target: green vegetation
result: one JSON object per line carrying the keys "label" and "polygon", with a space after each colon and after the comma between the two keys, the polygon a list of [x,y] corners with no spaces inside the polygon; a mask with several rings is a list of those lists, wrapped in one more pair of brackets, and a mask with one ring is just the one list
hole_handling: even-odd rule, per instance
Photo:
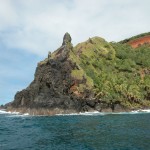
{"label": "green vegetation", "polygon": [[81,68],[81,70],[72,70],[71,76],[74,78],[79,79],[77,80],[82,80],[84,76],[84,72]]}
{"label": "green vegetation", "polygon": [[[146,45],[134,49],[129,46],[125,44],[117,43],[108,43],[103,39],[98,37],[94,37],[85,42],[79,44],[71,51],[69,57],[71,61],[76,62],[76,65],[79,66],[79,70],[72,70],[71,76],[77,79],[82,80],[83,76],[85,77],[87,81],[88,87],[90,87],[94,94],[96,99],[102,100],[108,103],[114,103],[118,102],[127,107],[131,108],[135,108],[150,105],[150,47]],[[86,88],[84,85],[80,85],[78,90]]]}

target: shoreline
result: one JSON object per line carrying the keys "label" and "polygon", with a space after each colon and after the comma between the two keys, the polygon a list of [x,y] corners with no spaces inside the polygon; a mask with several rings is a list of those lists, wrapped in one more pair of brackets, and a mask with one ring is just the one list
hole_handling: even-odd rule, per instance
{"label": "shoreline", "polygon": [[94,110],[92,111],[78,112],[74,110],[64,110],[56,108],[52,110],[48,109],[41,109],[41,107],[39,111],[39,109],[34,109],[36,108],[32,109],[28,108],[29,109],[21,108],[15,108],[4,109],[0,108],[0,111],[7,114],[8,112],[8,114],[21,115],[28,116],[26,115],[33,116],[61,116],[78,115],[98,115],[115,114],[128,114],[145,113],[150,113],[150,108],[140,109],[142,108],[137,109],[124,111],[125,110],[119,111],[100,111],[102,112]]}

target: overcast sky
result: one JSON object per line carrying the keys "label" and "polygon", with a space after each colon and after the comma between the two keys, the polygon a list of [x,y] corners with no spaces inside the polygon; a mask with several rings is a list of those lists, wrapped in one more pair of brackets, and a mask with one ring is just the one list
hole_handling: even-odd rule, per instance
{"label": "overcast sky", "polygon": [[79,42],[87,40],[89,37],[98,36],[105,38],[108,41],[119,41],[134,35],[150,31],[150,0],[0,0],[0,104],[3,104],[7,102],[12,101],[16,92],[24,88],[33,80],[34,74],[36,68],[37,62],[43,59],[47,56],[48,51],[53,51],[61,45],[63,36],[65,32],[69,32],[71,34],[74,46]]}

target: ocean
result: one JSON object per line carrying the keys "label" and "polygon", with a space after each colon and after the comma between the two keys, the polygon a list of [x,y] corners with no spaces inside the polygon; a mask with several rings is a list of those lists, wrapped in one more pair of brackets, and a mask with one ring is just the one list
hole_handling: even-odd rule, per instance
{"label": "ocean", "polygon": [[98,113],[87,113],[67,115],[45,116],[36,116],[22,115],[7,113],[0,111],[0,150],[150,150],[150,113],[146,112],[140,113],[141,112],[123,113],[116,114]]}

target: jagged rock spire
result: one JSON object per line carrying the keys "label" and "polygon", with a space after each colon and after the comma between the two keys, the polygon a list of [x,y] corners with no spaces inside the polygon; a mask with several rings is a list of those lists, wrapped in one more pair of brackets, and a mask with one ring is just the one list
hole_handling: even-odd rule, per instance
{"label": "jagged rock spire", "polygon": [[67,32],[66,32],[63,38],[63,42],[62,45],[67,45],[69,42],[70,44],[72,39],[69,33]]}

